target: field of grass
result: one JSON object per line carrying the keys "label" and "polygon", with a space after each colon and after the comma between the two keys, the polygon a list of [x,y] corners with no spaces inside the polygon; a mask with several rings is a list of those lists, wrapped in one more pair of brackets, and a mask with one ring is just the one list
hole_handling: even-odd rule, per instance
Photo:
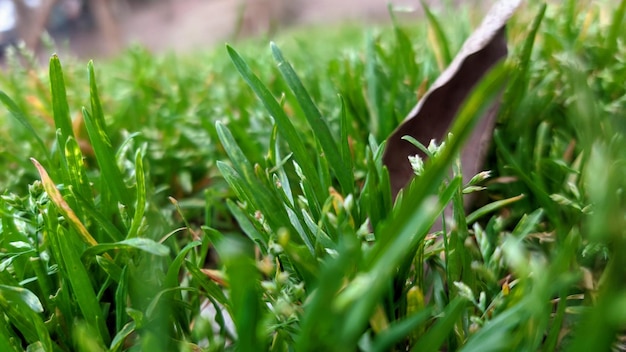
{"label": "field of grass", "polygon": [[[112,61],[89,63],[52,56],[48,70],[38,66],[26,50],[7,52],[7,68],[0,75],[0,351],[264,351],[605,351],[626,349],[626,62],[626,1],[566,1],[547,4],[529,0],[508,25],[509,57],[472,95],[445,144],[395,203],[390,193],[389,175],[381,160],[386,139],[448,63],[480,20],[477,14],[460,9],[453,18],[375,28],[302,29],[275,39],[276,45],[257,40],[184,56],[152,54],[134,47]],[[485,168],[491,176],[463,185],[458,163],[461,140],[477,117],[478,107],[501,85],[504,91],[491,153]],[[482,186],[488,199],[469,214],[463,209],[462,194]],[[453,215],[442,233],[427,234],[445,206],[452,203]]]}

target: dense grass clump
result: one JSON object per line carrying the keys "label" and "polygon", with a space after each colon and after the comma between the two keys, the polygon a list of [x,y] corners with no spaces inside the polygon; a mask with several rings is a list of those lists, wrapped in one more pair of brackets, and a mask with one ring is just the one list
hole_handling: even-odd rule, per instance
{"label": "dense grass clump", "polygon": [[[626,3],[566,1],[562,4],[526,4],[508,25],[509,59],[488,74],[469,97],[444,144],[436,150],[419,177],[394,201],[389,188],[389,175],[381,160],[386,138],[445,67],[475,25],[474,13],[459,11],[446,28],[436,15],[417,25],[394,24],[376,30],[347,26],[331,32],[320,29],[292,33],[265,47],[253,42],[190,56],[154,55],[136,47],[111,62],[85,65],[53,56],[45,73],[24,50],[7,53],[7,69],[1,75],[0,172],[0,351],[132,350],[442,351],[621,350],[625,325],[626,227],[625,187],[626,33],[623,26]],[[480,112],[503,90],[502,103],[487,171],[463,185],[458,155]],[[468,215],[463,208],[462,194],[485,188],[488,199]],[[440,233],[427,233],[449,203],[454,212]]]}

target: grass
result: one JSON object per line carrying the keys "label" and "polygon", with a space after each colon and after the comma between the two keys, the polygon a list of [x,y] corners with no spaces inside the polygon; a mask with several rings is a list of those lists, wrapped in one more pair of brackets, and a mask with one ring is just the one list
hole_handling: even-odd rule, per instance
{"label": "grass", "polygon": [[[0,224],[0,347],[3,351],[240,350],[352,350],[575,351],[623,349],[625,252],[624,158],[626,50],[623,26],[626,3],[566,1],[562,4],[529,3],[508,25],[510,58],[485,78],[464,105],[445,144],[394,203],[381,159],[385,139],[454,54],[475,23],[470,12],[460,12],[458,21],[444,21],[435,13],[428,14],[431,36],[426,22],[410,26],[396,20],[393,27],[367,30],[347,26],[339,37],[335,31],[311,30],[277,38],[269,47],[253,42],[188,56],[154,55],[134,47],[112,62],[87,65],[53,56],[45,73],[24,50],[8,54],[8,69],[0,77],[2,120]],[[459,150],[480,112],[503,87],[504,93],[488,166],[492,178],[463,185],[458,165]],[[469,214],[464,213],[461,194],[484,185],[490,199]],[[427,232],[449,202],[453,204],[453,218],[438,240]]]}

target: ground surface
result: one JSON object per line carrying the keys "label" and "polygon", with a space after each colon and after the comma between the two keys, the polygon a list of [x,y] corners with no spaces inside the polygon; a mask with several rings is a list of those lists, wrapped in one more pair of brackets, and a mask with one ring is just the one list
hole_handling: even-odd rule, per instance
{"label": "ground surface", "polygon": [[[156,52],[171,50],[182,52],[215,45],[232,39],[237,30],[238,15],[241,8],[241,0],[168,0],[158,2],[135,9],[123,8],[117,10],[120,18],[120,31],[124,44],[139,43]],[[285,26],[308,25],[346,21],[373,23],[388,20],[388,0],[252,0],[260,2],[258,6],[247,13],[244,18],[244,35],[254,35],[267,30],[268,22]],[[72,52],[82,58],[90,58],[106,55],[99,37],[95,32],[84,31],[72,34],[69,41]],[[414,15],[407,15],[418,17],[421,12],[421,6],[419,0],[397,0],[393,4],[416,10]],[[271,8],[270,2],[282,2],[281,8],[289,7],[289,11],[282,11]],[[440,7],[441,0],[426,0],[434,8]]]}

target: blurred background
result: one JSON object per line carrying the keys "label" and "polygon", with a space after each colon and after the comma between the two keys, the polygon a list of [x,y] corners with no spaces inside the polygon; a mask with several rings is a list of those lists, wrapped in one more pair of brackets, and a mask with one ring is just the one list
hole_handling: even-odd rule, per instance
{"label": "blurred background", "polygon": [[[217,43],[258,35],[271,35],[283,29],[298,25],[314,25],[344,21],[374,23],[389,20],[388,7],[389,0],[0,0],[0,48],[22,41],[30,49],[46,57],[51,53],[41,53],[41,36],[47,32],[59,46],[60,50],[67,50],[81,58],[105,57],[114,55],[128,45],[137,43],[155,52],[170,50],[179,52],[213,45]],[[394,0],[394,5],[407,9],[412,14],[421,12],[420,0]],[[458,1],[430,0],[425,2],[435,8]]]}

